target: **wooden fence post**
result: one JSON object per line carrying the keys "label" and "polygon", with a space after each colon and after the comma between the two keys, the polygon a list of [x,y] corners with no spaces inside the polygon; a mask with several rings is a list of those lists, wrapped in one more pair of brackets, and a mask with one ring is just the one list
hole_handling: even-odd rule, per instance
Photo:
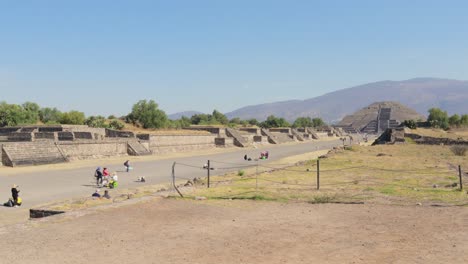
{"label": "wooden fence post", "polygon": [[320,188],[320,163],[318,158],[317,160],[317,190],[321,189]]}
{"label": "wooden fence post", "polygon": [[464,190],[463,189],[462,174],[461,165],[458,166],[459,172],[459,178],[460,190]]}

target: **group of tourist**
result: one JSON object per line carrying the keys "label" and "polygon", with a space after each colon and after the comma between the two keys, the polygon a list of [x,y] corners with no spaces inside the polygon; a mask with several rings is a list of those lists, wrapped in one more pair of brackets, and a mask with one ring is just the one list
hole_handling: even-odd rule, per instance
{"label": "group of tourist", "polygon": [[96,179],[96,185],[99,187],[107,187],[112,189],[117,187],[118,185],[118,177],[116,172],[113,172],[112,175],[110,173],[108,169],[109,168],[104,167],[101,172],[101,167],[97,167],[94,175]]}
{"label": "group of tourist", "polygon": [[4,203],[4,206],[11,207],[16,207],[21,206],[22,202],[22,198],[19,195],[20,189],[19,191],[19,186],[18,186],[15,184],[12,185],[11,192],[12,196],[8,201]]}

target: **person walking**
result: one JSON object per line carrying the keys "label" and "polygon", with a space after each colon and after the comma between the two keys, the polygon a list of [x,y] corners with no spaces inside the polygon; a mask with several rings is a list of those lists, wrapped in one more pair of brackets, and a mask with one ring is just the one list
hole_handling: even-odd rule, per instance
{"label": "person walking", "polygon": [[129,160],[127,160],[124,162],[124,166],[126,167],[126,172],[129,172],[130,168]]}
{"label": "person walking", "polygon": [[103,180],[102,177],[103,179],[103,173],[101,171],[101,167],[97,167],[96,172],[95,170],[96,184],[97,186],[101,185]]}

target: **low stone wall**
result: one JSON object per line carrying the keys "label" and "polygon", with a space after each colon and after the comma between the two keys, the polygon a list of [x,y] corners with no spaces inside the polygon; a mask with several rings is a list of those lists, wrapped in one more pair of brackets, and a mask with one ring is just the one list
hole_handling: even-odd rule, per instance
{"label": "low stone wall", "polygon": [[33,133],[19,132],[15,132],[17,133],[12,133],[8,135],[8,141],[16,142],[21,141],[32,141],[33,139]]}
{"label": "low stone wall", "polygon": [[150,140],[150,134],[137,134],[136,137],[141,140]]}
{"label": "low stone wall", "polygon": [[122,131],[109,129],[105,129],[105,135],[106,137],[119,138],[134,138],[135,136],[135,134],[133,132],[129,131]]}
{"label": "low stone wall", "polygon": [[73,132],[74,138],[77,139],[93,139],[93,134],[90,132]]}
{"label": "low stone wall", "polygon": [[149,146],[150,151],[154,154],[158,154],[172,152],[186,151],[204,149],[212,148],[216,147],[215,142],[216,135],[150,135]]}
{"label": "low stone wall", "polygon": [[316,135],[320,138],[325,138],[329,136],[329,133],[327,132],[315,132]]}
{"label": "low stone wall", "polygon": [[221,135],[225,133],[225,129],[223,128],[216,127],[204,126],[190,126],[192,127],[185,128],[183,129],[192,130],[203,131],[207,131],[213,134]]}
{"label": "low stone wall", "polygon": [[87,141],[83,140],[78,142],[58,142],[57,145],[68,160],[88,159],[90,158],[101,157],[120,156],[127,155],[127,141],[121,140],[110,141],[112,140],[101,141],[91,140]]}
{"label": "low stone wall", "polygon": [[260,135],[260,129],[258,128],[240,128],[237,130],[245,132],[252,134]]}
{"label": "low stone wall", "polygon": [[38,130],[40,132],[59,132],[63,131],[63,128],[60,126],[50,126],[52,127],[46,126],[48,127],[39,127]]}
{"label": "low stone wall", "polygon": [[268,142],[268,137],[266,136],[254,136],[253,138],[253,142],[266,144],[270,142]]}
{"label": "low stone wall", "polygon": [[291,129],[289,128],[270,128],[269,131],[273,133],[285,133],[289,134],[291,133]]}
{"label": "low stone wall", "polygon": [[98,134],[104,136],[106,135],[106,129],[104,128],[98,128],[90,127],[86,125],[62,125],[63,131],[74,132],[89,132],[93,134]]}
{"label": "low stone wall", "polygon": [[74,136],[72,132],[56,132],[57,134],[57,139],[60,141],[72,141],[74,140]]}
{"label": "low stone wall", "polygon": [[227,147],[234,146],[234,139],[232,138],[215,138],[215,145],[218,147]]}
{"label": "low stone wall", "polygon": [[10,133],[17,132],[22,128],[20,127],[0,127],[0,133]]}
{"label": "low stone wall", "polygon": [[36,141],[39,140],[56,140],[56,133],[52,132],[37,132],[33,134]]}
{"label": "low stone wall", "polygon": [[420,144],[435,145],[468,145],[468,141],[462,139],[458,140],[447,138],[437,138],[433,137],[423,136],[416,134],[409,133],[405,133],[404,136],[413,139],[416,143]]}

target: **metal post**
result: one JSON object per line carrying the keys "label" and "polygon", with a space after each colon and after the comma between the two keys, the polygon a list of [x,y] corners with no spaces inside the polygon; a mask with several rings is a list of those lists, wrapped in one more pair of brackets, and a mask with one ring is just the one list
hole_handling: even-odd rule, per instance
{"label": "metal post", "polygon": [[256,192],[258,189],[258,159],[255,161],[257,161],[256,164]]}
{"label": "metal post", "polygon": [[207,188],[210,188],[210,160],[208,160],[207,163]]}
{"label": "metal post", "polygon": [[180,196],[183,198],[183,195],[182,194],[178,189],[175,183],[175,168],[176,162],[174,162],[172,168],[172,180],[173,186]]}
{"label": "metal post", "polygon": [[459,176],[460,190],[463,190],[462,174],[461,166],[460,165],[458,166],[459,172]]}
{"label": "metal post", "polygon": [[317,190],[321,189],[320,188],[320,166],[319,159],[317,159]]}

